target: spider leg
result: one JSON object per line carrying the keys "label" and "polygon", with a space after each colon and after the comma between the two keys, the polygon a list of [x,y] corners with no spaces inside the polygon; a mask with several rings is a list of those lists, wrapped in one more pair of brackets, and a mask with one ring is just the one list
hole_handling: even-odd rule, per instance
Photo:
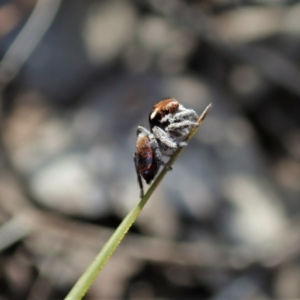
{"label": "spider leg", "polygon": [[137,159],[136,158],[137,154],[135,152],[134,157],[134,162],[137,176],[138,184],[139,182],[140,192],[140,197],[142,198],[144,196],[144,192],[142,180],[138,167]]}
{"label": "spider leg", "polygon": [[[153,134],[151,134],[150,136],[149,134],[150,144],[151,142],[151,147],[155,153],[155,156],[159,163],[164,166],[167,164],[163,161],[162,154],[159,148],[159,145]],[[167,167],[168,170],[172,170],[172,167]]]}
{"label": "spider leg", "polygon": [[195,121],[199,118],[196,112],[192,109],[188,109],[184,108],[184,110],[176,113],[176,114],[173,115],[173,119],[175,122],[178,121],[186,119],[192,120],[193,118]]}
{"label": "spider leg", "polygon": [[177,149],[178,147],[178,143],[171,137],[162,129],[160,127],[154,126],[152,129],[154,135],[156,139],[158,139],[161,143],[169,148],[173,149]]}
{"label": "spider leg", "polygon": [[184,129],[189,129],[200,126],[199,125],[199,123],[188,120],[184,120],[184,121],[176,123],[172,123],[166,127],[166,130],[170,132],[172,131],[176,131]]}

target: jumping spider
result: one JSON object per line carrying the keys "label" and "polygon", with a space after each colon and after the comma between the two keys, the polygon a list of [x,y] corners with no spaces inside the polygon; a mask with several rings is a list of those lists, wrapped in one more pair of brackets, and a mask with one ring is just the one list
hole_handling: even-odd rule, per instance
{"label": "jumping spider", "polygon": [[[142,126],[138,126],[137,131],[136,151],[134,155],[134,161],[139,184],[142,198],[144,194],[142,179],[142,176],[148,185],[149,185],[158,172],[161,165],[166,165],[162,158],[163,154],[167,156],[172,155],[178,148],[188,145],[182,140],[185,138],[192,128],[199,126],[198,121],[197,123],[198,116],[194,110],[185,108],[183,105],[179,104],[177,100],[173,98],[166,98],[155,104],[149,116],[149,123],[151,132]],[[168,167],[169,171],[172,167]]]}
{"label": "jumping spider", "polygon": [[199,126],[198,121],[198,115],[194,110],[186,108],[175,99],[173,98],[166,98],[155,104],[149,116],[150,129],[158,143],[161,151],[163,154],[168,156],[173,154],[179,147],[182,147],[188,145],[182,140],[185,138],[192,128]]}

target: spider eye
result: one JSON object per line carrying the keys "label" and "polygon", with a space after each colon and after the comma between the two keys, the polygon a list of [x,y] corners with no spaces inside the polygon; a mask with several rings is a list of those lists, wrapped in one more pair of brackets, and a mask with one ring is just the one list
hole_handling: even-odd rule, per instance
{"label": "spider eye", "polygon": [[152,121],[156,116],[156,111],[155,111],[151,113],[150,118]]}

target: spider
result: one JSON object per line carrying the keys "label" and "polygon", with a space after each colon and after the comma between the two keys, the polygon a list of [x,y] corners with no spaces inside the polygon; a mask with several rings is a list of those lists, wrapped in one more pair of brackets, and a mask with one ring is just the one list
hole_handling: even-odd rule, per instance
{"label": "spider", "polygon": [[149,116],[149,122],[151,131],[158,142],[161,151],[163,155],[171,156],[178,148],[188,145],[182,140],[185,138],[192,128],[199,126],[198,121],[197,123],[198,115],[194,110],[186,108],[175,99],[173,98],[166,98],[155,104]]}
{"label": "spider", "polygon": [[[142,198],[144,194],[142,178],[146,181],[147,184],[150,184],[158,172],[161,165],[166,165],[162,158],[163,155],[168,156],[172,155],[179,147],[183,147],[187,145],[183,140],[192,128],[199,125],[197,122],[198,116],[194,110],[185,108],[183,105],[179,104],[177,100],[173,98],[166,98],[155,104],[149,116],[150,131],[141,126],[138,126],[137,131],[136,151],[134,155],[134,161],[140,189],[140,195]],[[168,171],[173,168],[168,167]]]}
{"label": "spider", "polygon": [[[134,154],[134,160],[138,181],[140,188],[140,196],[143,197],[144,193],[143,185],[141,176],[143,177],[147,184],[150,184],[158,172],[161,165],[166,165],[162,158],[162,155],[160,151],[158,143],[153,134],[145,128],[141,126],[138,126],[137,131],[136,151]],[[167,168],[171,171],[171,166]]]}

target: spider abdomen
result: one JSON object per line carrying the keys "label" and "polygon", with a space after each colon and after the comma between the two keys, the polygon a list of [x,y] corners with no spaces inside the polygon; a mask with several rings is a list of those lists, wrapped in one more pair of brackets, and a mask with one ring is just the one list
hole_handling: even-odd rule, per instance
{"label": "spider abdomen", "polygon": [[153,146],[149,137],[150,135],[145,134],[144,130],[139,127],[138,130],[138,135],[136,144],[135,161],[136,167],[142,177],[143,177],[147,184],[151,183],[152,179],[153,180],[157,173],[159,168],[159,164],[155,154],[155,149],[153,149]]}

